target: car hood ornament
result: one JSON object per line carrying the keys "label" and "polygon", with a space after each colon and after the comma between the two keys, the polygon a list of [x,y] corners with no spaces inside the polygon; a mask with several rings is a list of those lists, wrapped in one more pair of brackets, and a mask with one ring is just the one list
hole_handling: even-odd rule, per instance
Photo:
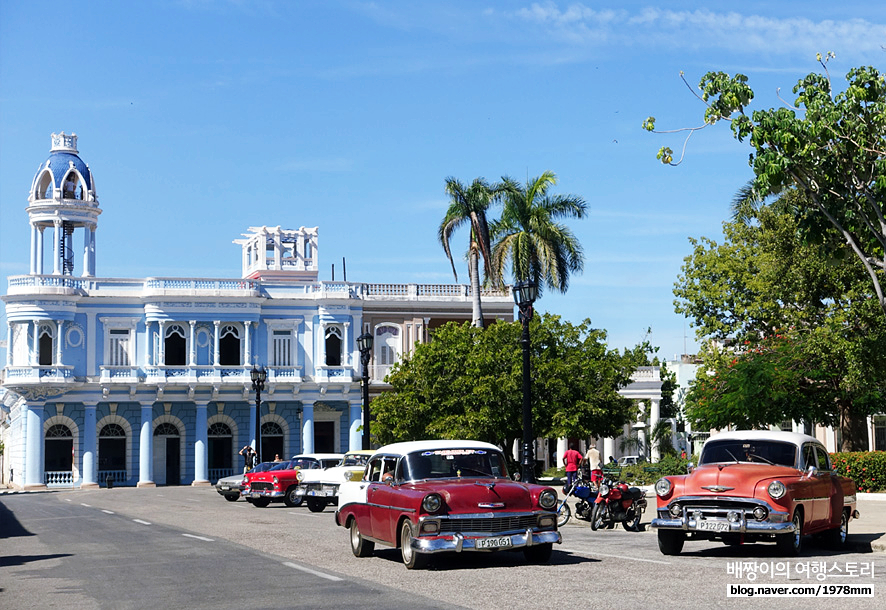
{"label": "car hood ornament", "polygon": [[735,488],[721,485],[710,485],[708,486],[702,486],[702,488],[716,493],[732,490]]}

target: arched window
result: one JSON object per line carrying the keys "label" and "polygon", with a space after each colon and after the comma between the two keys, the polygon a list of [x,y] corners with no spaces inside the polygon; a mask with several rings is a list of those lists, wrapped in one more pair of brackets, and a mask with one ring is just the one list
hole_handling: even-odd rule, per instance
{"label": "arched window", "polygon": [[326,350],[325,362],[327,366],[342,366],[342,332],[340,328],[336,326],[330,326],[326,328],[325,343],[325,352]]}
{"label": "arched window", "polygon": [[45,459],[44,465],[47,472],[64,472],[71,471],[73,467],[73,435],[69,427],[63,424],[55,424],[48,429],[45,434],[45,441],[44,445]]}
{"label": "arched window", "polygon": [[241,364],[241,345],[240,332],[238,327],[231,324],[223,326],[220,331],[219,348],[219,363],[224,366],[236,366]]}
{"label": "arched window", "polygon": [[53,325],[44,323],[40,325],[38,333],[38,364],[41,366],[52,366],[54,357],[54,340],[55,330]]}
{"label": "arched window", "polygon": [[37,188],[36,197],[38,199],[51,199],[53,196],[53,187],[52,176],[49,171],[44,171],[40,178]]}
{"label": "arched window", "polygon": [[208,467],[211,469],[227,469],[232,468],[232,445],[233,437],[231,429],[228,425],[222,422],[216,422],[211,424],[208,430],[208,454],[209,462]]}
{"label": "arched window", "polygon": [[76,172],[70,171],[65,177],[62,183],[63,193],[63,197],[66,199],[75,199],[82,200],[82,186]]}
{"label": "arched window", "polygon": [[261,454],[263,461],[273,461],[277,455],[284,459],[286,458],[284,451],[284,435],[282,427],[276,422],[268,421],[261,424]]}
{"label": "arched window", "polygon": [[376,338],[374,343],[375,347],[375,356],[377,375],[379,379],[384,379],[399,359],[401,349],[400,332],[399,327],[388,324],[376,327],[375,332]]}
{"label": "arched window", "polygon": [[166,328],[164,341],[165,357],[164,364],[168,366],[182,366],[186,365],[186,359],[187,343],[185,330],[181,324],[173,324]]}
{"label": "arched window", "polygon": [[180,436],[178,428],[172,424],[168,422],[162,422],[154,429],[153,436]]}
{"label": "arched window", "polygon": [[122,471],[126,470],[126,432],[123,427],[115,423],[110,423],[102,427],[99,433],[99,470],[104,471],[115,470]]}

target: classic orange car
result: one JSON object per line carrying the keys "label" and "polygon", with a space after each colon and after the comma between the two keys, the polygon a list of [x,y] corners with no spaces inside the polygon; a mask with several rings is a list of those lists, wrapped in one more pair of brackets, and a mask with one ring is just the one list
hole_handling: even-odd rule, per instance
{"label": "classic orange car", "polygon": [[775,541],[781,554],[796,555],[800,553],[804,535],[819,534],[835,549],[846,545],[849,521],[859,516],[856,507],[856,489],[853,480],[837,475],[832,469],[828,453],[822,443],[811,436],[786,432],[752,431],[735,431],[715,435],[705,443],[698,466],[687,475],[665,477],[656,482],[657,516],[650,525],[657,530],[659,548],[664,555],[679,555],[686,540],[720,540],[729,545],[763,541]]}

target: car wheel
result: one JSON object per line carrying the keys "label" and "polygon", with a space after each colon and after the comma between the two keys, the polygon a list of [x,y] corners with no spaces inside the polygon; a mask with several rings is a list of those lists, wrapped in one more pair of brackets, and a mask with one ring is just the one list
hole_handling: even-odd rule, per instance
{"label": "car wheel", "polygon": [[351,547],[353,554],[357,557],[367,557],[373,554],[375,544],[371,541],[365,540],[360,533],[356,518],[352,518],[351,521],[349,531],[349,535]]}
{"label": "car wheel", "polygon": [[535,564],[545,564],[549,562],[552,554],[553,545],[551,542],[538,545],[530,546],[523,549],[525,559],[529,562]]}
{"label": "car wheel", "polygon": [[427,555],[414,550],[411,545],[413,538],[412,523],[408,519],[404,520],[400,530],[400,539],[401,555],[405,566],[409,569],[422,569],[427,563],[428,559]]}
{"label": "car wheel", "polygon": [[258,498],[253,498],[252,501],[253,506],[259,508],[263,508],[267,507],[270,503],[270,498],[260,497]]}
{"label": "car wheel", "polygon": [[307,506],[311,512],[323,512],[327,504],[326,500],[312,497],[308,497],[307,500]]}
{"label": "car wheel", "polygon": [[843,510],[841,516],[841,521],[839,527],[828,530],[825,533],[825,541],[828,547],[834,550],[844,550],[847,544],[848,532],[849,514],[847,510]]}
{"label": "car wheel", "polygon": [[297,495],[297,486],[293,486],[288,489],[284,498],[284,502],[287,507],[296,507],[300,505],[303,501],[303,496]]}
{"label": "car wheel", "polygon": [[636,532],[640,531],[640,524],[642,517],[642,511],[639,511],[632,508],[629,517],[624,521],[622,523],[623,528],[627,531]]}
{"label": "car wheel", "polygon": [[658,540],[658,544],[660,552],[665,555],[678,555],[682,550],[685,541],[685,537],[682,531],[668,530],[659,529],[657,534]]}
{"label": "car wheel", "polygon": [[595,531],[604,527],[604,518],[605,508],[603,504],[595,504],[592,511],[591,516],[591,528]]}
{"label": "car wheel", "polygon": [[238,500],[239,499],[239,495],[224,495],[225,499],[230,502],[234,502]]}
{"label": "car wheel", "polygon": [[803,521],[801,511],[798,509],[793,512],[792,522],[794,526],[794,532],[777,536],[777,546],[779,553],[785,556],[796,556],[800,554],[802,546],[802,542],[803,530],[802,532]]}
{"label": "car wheel", "polygon": [[571,516],[571,509],[564,499],[557,511],[558,518],[557,523],[558,527],[562,527],[570,520]]}

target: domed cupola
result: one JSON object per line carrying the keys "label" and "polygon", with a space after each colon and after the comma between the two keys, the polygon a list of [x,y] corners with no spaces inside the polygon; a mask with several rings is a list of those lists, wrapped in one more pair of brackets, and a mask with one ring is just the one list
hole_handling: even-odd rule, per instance
{"label": "domed cupola", "polygon": [[40,165],[32,183],[28,199],[28,212],[32,231],[31,250],[31,274],[44,274],[44,232],[46,228],[53,228],[55,233],[52,245],[54,262],[52,274],[57,275],[73,275],[75,266],[73,234],[76,229],[84,229],[82,276],[93,276],[95,272],[95,233],[97,225],[97,218],[101,213],[96,195],[94,179],[88,165],[79,157],[76,134],[52,134],[52,145],[48,159]]}

